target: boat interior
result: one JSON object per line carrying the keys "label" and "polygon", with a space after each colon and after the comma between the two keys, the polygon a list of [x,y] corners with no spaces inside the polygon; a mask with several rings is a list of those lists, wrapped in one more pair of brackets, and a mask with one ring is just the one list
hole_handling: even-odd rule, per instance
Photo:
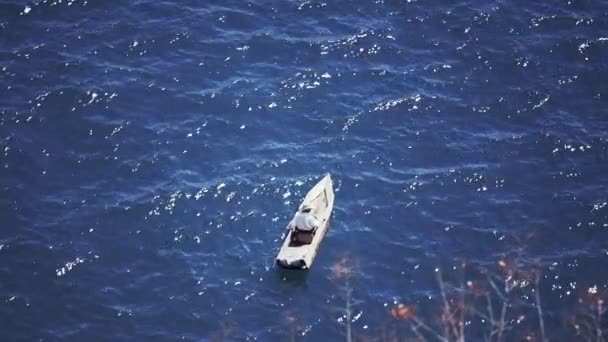
{"label": "boat interior", "polygon": [[[326,214],[325,212],[328,208],[328,200],[325,188],[323,191],[318,193],[312,200],[309,204],[313,209],[313,215],[319,219],[321,225],[325,224],[326,218],[325,219]],[[312,232],[305,232],[296,230],[291,232],[289,247],[294,247],[311,244],[316,233],[316,229]]]}

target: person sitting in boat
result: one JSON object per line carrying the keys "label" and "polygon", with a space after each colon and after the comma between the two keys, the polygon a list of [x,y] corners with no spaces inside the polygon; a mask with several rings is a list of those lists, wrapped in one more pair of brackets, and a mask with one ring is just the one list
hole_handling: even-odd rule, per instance
{"label": "person sitting in boat", "polygon": [[312,242],[312,238],[315,231],[319,226],[319,222],[312,212],[312,208],[307,205],[303,205],[301,209],[295,215],[293,219],[290,223],[289,227],[292,231],[292,241],[296,241],[302,243],[308,243]]}

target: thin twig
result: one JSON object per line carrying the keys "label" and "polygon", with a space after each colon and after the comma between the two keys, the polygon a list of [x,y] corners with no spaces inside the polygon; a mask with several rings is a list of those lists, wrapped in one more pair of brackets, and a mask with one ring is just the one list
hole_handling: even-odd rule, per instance
{"label": "thin twig", "polygon": [[539,286],[540,280],[540,270],[535,271],[535,290],[534,288],[535,295],[535,299],[538,316],[540,328],[541,336],[541,341],[545,342],[546,340],[544,321],[542,308],[540,294]]}
{"label": "thin twig", "polygon": [[415,317],[413,317],[412,320],[420,327],[421,327],[439,340],[444,342],[448,342],[450,340],[449,339],[442,336],[433,329],[431,328],[422,321],[419,319]]}
{"label": "thin twig", "polygon": [[596,342],[600,342],[603,341],[601,323],[601,317],[603,313],[602,306],[603,302],[601,299],[597,300],[597,308],[596,315],[594,321],[596,329]]}
{"label": "thin twig", "polygon": [[505,284],[503,300],[500,317],[498,324],[497,341],[500,342],[502,341],[504,330],[505,330],[506,314],[508,306],[508,302],[507,298],[510,291],[510,287],[508,283],[508,279],[505,279]]}
{"label": "thin twig", "polygon": [[449,318],[451,315],[450,308],[445,291],[444,283],[442,277],[441,271],[437,271],[437,280],[439,285],[442,298],[443,302],[443,312],[444,310],[443,317],[443,323],[444,339],[449,341],[450,332],[449,334],[450,325]]}
{"label": "thin twig", "polygon": [[346,277],[345,281],[346,293],[346,305],[345,309],[346,319],[347,320],[346,325],[346,338],[347,342],[352,342],[352,331],[351,318],[352,314],[351,305],[351,298],[352,290],[350,287],[349,277]]}
{"label": "thin twig", "polygon": [[458,321],[459,327],[459,334],[456,339],[460,342],[465,342],[465,326],[464,322],[465,318],[465,302],[466,300],[465,295],[464,284],[465,272],[464,263],[463,263],[461,276],[460,283],[460,289],[459,322]]}
{"label": "thin twig", "polygon": [[505,301],[506,299],[502,292],[498,287],[494,281],[492,280],[490,276],[487,276],[488,281],[498,297],[502,300]]}
{"label": "thin twig", "polygon": [[486,293],[485,296],[486,296],[487,304],[487,308],[489,316],[490,322],[494,327],[496,324],[494,317],[494,314],[493,310],[492,301],[491,297],[489,293]]}
{"label": "thin twig", "polygon": [[411,329],[414,334],[418,337],[419,341],[426,341],[426,338],[422,335],[418,329],[418,326],[411,324]]}

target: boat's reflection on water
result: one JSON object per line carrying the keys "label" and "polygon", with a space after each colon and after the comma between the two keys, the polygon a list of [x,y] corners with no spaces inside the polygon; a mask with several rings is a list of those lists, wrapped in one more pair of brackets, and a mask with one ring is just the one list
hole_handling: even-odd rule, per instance
{"label": "boat's reflection on water", "polygon": [[277,265],[275,274],[278,279],[282,282],[288,285],[295,287],[307,287],[307,281],[309,274],[309,270],[293,269],[288,269],[278,266]]}

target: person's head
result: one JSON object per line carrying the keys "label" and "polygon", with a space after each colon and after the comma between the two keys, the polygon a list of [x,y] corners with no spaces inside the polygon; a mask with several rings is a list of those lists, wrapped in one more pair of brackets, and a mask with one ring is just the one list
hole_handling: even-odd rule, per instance
{"label": "person's head", "polygon": [[311,207],[307,205],[303,205],[301,209],[301,212],[304,213],[310,213],[312,209]]}

